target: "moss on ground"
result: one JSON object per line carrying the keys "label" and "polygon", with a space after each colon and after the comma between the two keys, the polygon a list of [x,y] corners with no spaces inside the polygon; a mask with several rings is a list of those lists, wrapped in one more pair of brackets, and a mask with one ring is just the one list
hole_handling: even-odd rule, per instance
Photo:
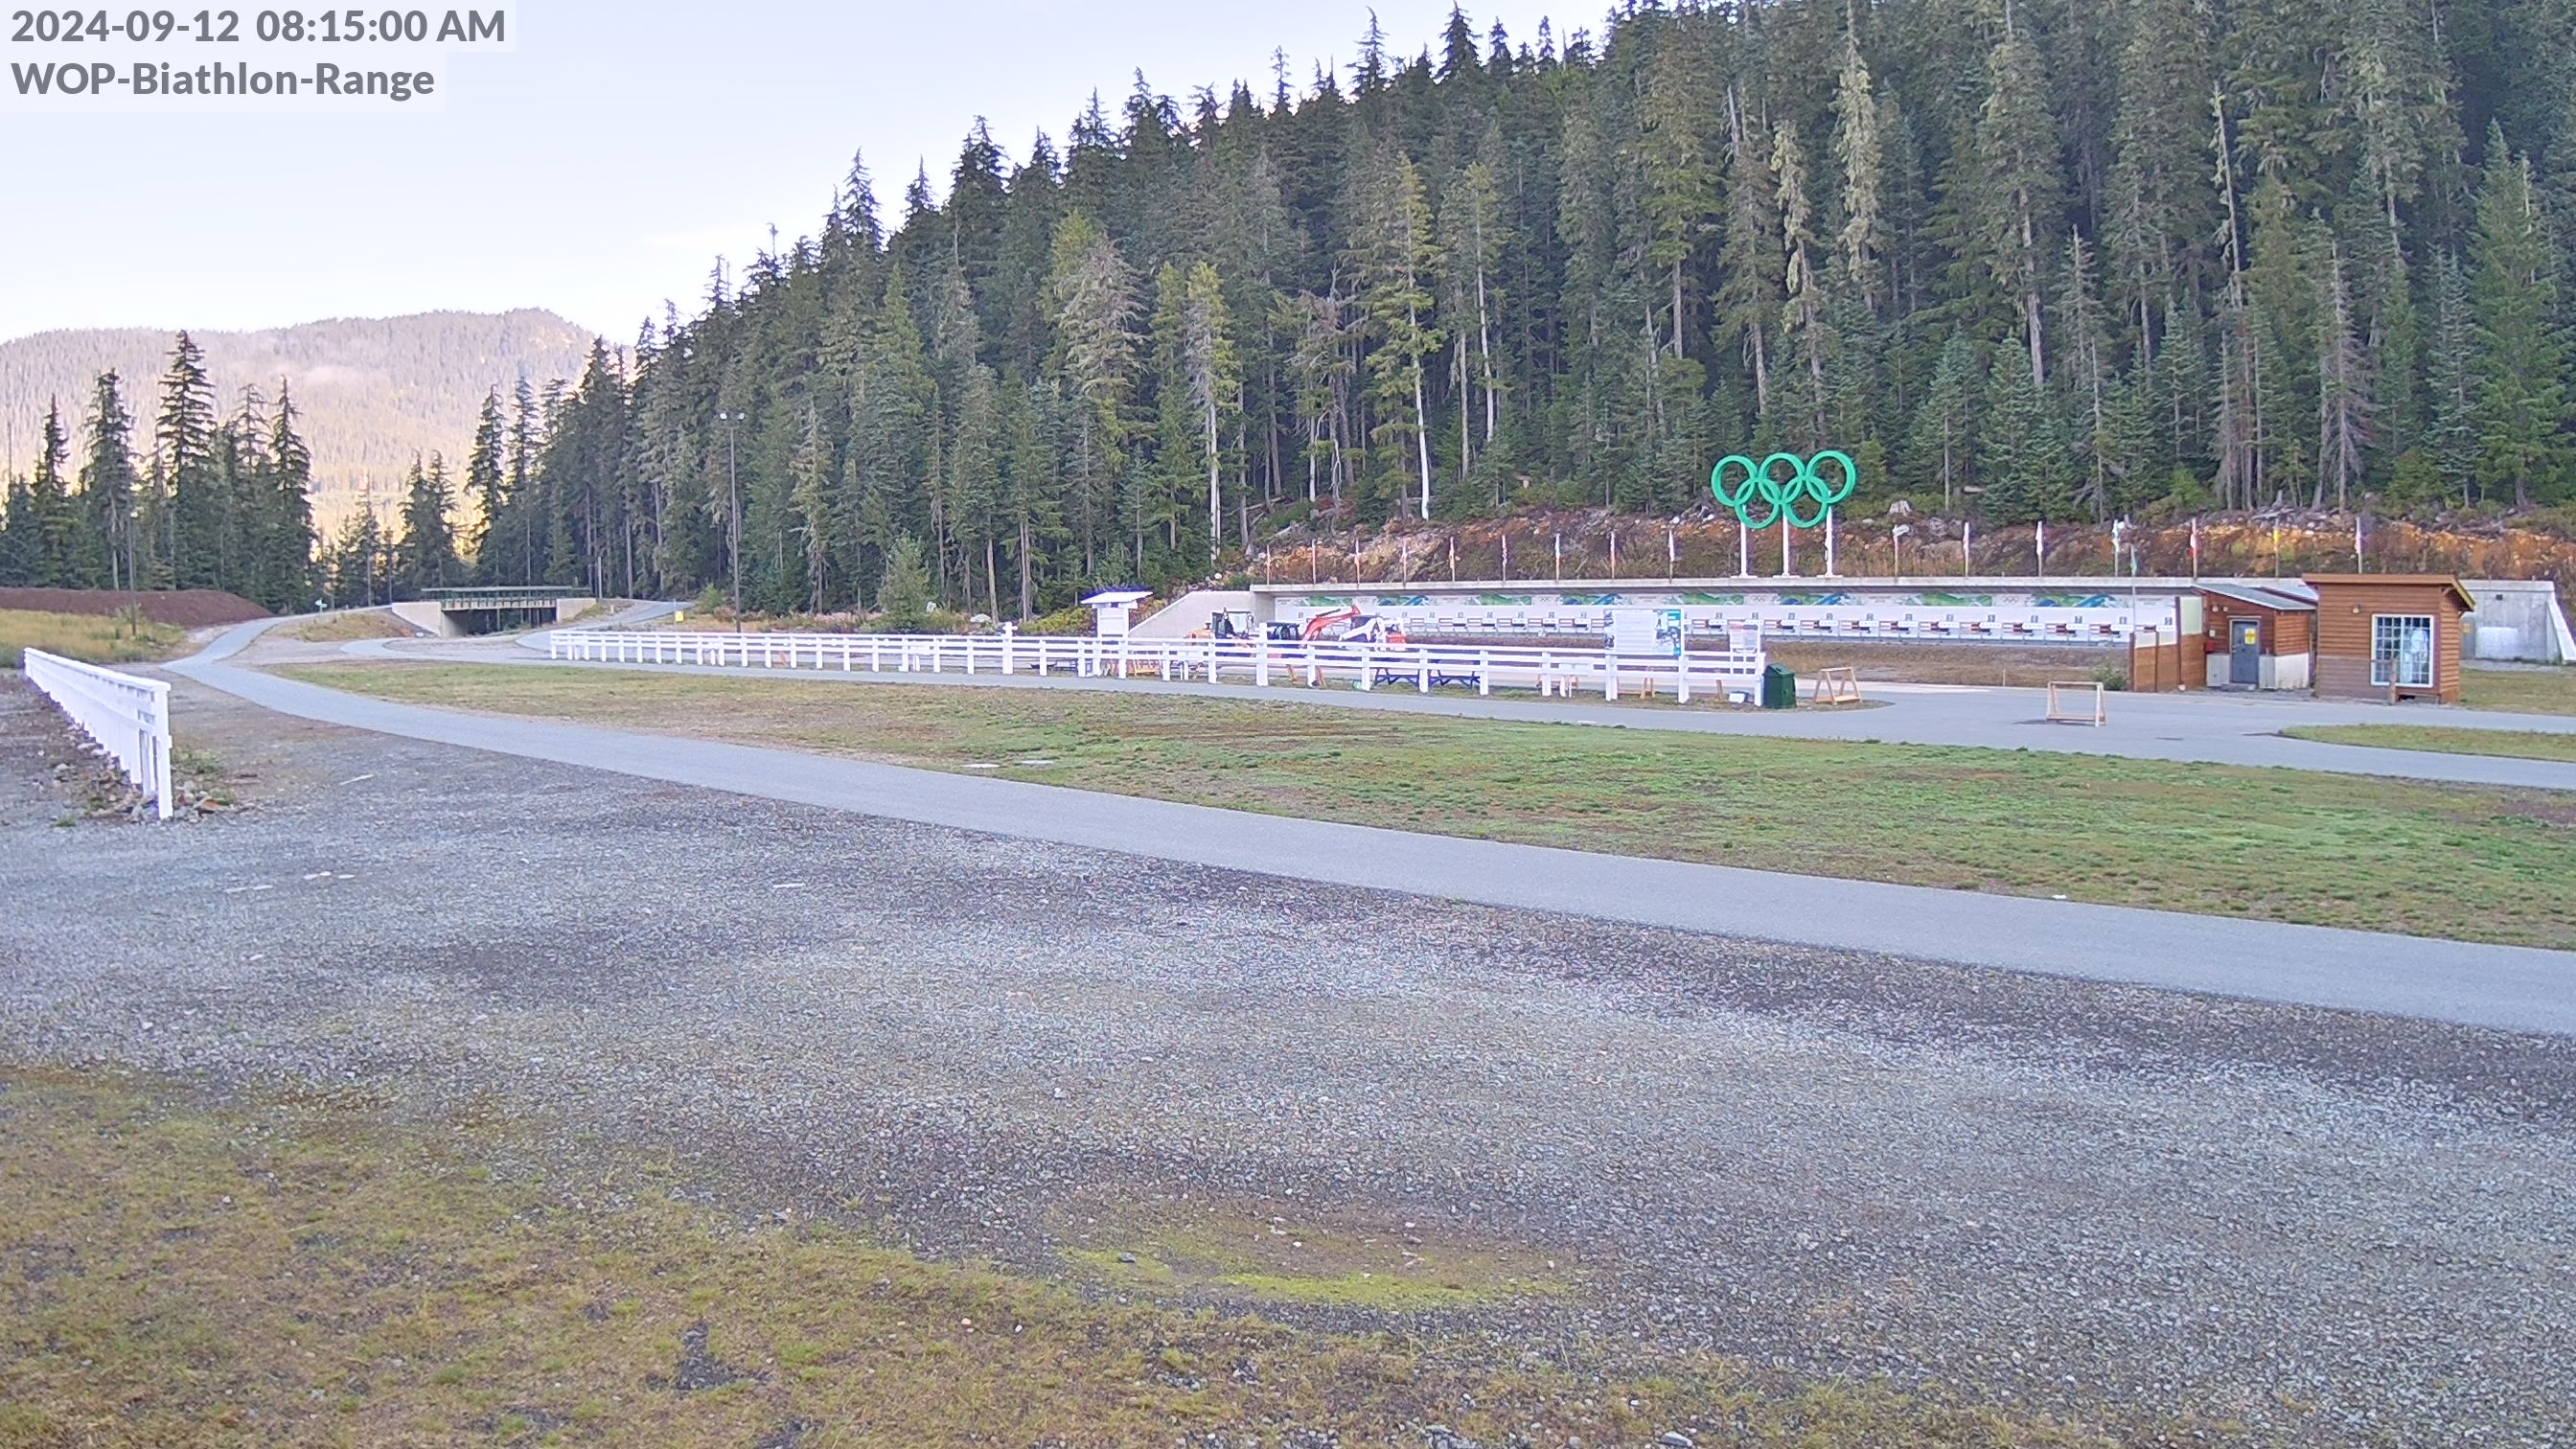
{"label": "moss on ground", "polygon": [[1089,1203],[1059,1215],[1059,1233],[1069,1241],[1057,1254],[1080,1279],[1116,1288],[1218,1301],[1373,1309],[1391,1312],[1466,1308],[1567,1295],[1575,1289],[1565,1255],[1530,1246],[1477,1240],[1407,1221],[1331,1221],[1294,1204],[1230,1203],[1167,1199],[1148,1205],[1100,1208]]}
{"label": "moss on ground", "polygon": [[[297,1093],[212,1105],[171,1084],[0,1067],[0,1438],[7,1445],[801,1444],[890,1446],[1179,1443],[1187,1432],[1313,1430],[1356,1442],[1413,1442],[1434,1421],[1489,1442],[1646,1442],[1671,1429],[1734,1445],[2095,1446],[2236,1441],[2227,1424],[2092,1427],[1925,1393],[1761,1375],[1704,1355],[1575,1374],[1482,1341],[1307,1332],[1250,1316],[1132,1302],[983,1267],[927,1262],[825,1225],[741,1219],[684,1201],[697,1188],[633,1161],[542,1172],[497,1128],[470,1121],[394,1124],[382,1105],[353,1094]],[[1098,1218],[1162,1253],[1175,1280],[1206,1267],[1252,1292],[1343,1294],[1395,1240],[1357,1228],[1316,1228],[1313,1267],[1263,1244],[1273,1223],[1217,1207]],[[1545,1279],[1491,1243],[1427,1248],[1441,1290],[1480,1300]]]}

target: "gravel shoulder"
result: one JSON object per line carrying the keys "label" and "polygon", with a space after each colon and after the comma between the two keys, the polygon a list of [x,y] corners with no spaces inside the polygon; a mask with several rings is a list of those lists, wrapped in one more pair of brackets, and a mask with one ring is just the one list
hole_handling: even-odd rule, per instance
{"label": "gravel shoulder", "polygon": [[1650,1358],[1711,1347],[1780,1370],[1921,1382],[2014,1405],[2234,1419],[2300,1443],[2558,1444],[2576,1433],[2576,1042],[2179,995],[1405,898],[868,818],[310,724],[181,683],[178,726],[239,779],[240,812],[172,827],[53,824],[40,779],[42,719],[13,680],[0,695],[0,1058],[175,1074],[214,1085],[336,1082],[424,1115],[482,1103],[561,1151],[667,1153],[719,1204],[852,1220],[889,1241],[1061,1275],[1139,1216],[1190,1210],[1291,1211],[1506,1245],[1561,1261],[1579,1290],[1564,1300],[1415,1311],[1262,1303],[1280,1316],[1488,1336],[1498,1353]]}

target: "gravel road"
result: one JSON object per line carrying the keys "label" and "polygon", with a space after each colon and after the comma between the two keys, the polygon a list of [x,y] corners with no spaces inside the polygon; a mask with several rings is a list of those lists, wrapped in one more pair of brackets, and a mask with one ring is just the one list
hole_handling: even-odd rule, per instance
{"label": "gravel road", "polygon": [[1087,1203],[1248,1202],[1528,1245],[1572,1265],[1575,1299],[1429,1321],[1554,1353],[1627,1359],[1708,1346],[1797,1370],[1924,1379],[2017,1404],[2241,1417],[2299,1442],[2542,1446],[2576,1438],[2576,1042],[1689,935],[1249,876],[725,795],[289,720],[182,682],[178,730],[231,765],[245,810],[170,827],[55,823],[59,729],[13,678],[0,705],[0,1059],[169,1070],[215,1082],[335,1079],[425,1114],[476,1101],[517,1116],[538,1140],[674,1151],[728,1207],[846,1214],[931,1252],[977,1252],[1044,1268]]}

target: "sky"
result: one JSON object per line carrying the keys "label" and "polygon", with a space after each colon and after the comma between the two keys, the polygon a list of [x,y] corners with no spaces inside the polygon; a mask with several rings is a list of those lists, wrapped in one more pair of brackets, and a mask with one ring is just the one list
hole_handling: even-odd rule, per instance
{"label": "sky", "polygon": [[[884,214],[896,220],[904,187],[924,160],[939,187],[977,115],[1014,158],[1041,127],[1058,141],[1095,89],[1113,119],[1137,72],[1185,106],[1194,88],[1245,79],[1267,94],[1274,48],[1284,48],[1301,88],[1320,59],[1347,67],[1369,22],[1369,3],[1232,4],[1221,0],[967,0],[925,4],[632,0],[506,0],[515,50],[447,57],[437,114],[107,114],[66,104],[47,114],[0,113],[11,213],[0,233],[0,340],[61,327],[261,328],[332,317],[542,306],[621,343],[669,297],[691,312],[716,255],[744,264],[778,227],[782,241],[816,229],[855,150],[864,152]],[[1450,0],[1373,0],[1393,52],[1407,56],[1437,42]],[[1533,38],[1541,9],[1502,16],[1516,43]],[[1481,36],[1494,15],[1468,11]]]}

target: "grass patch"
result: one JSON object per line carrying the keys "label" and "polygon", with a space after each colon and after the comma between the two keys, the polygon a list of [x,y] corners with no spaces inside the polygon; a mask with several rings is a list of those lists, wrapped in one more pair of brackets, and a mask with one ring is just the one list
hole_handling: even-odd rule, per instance
{"label": "grass patch", "polygon": [[1572,1279],[1558,1258],[1532,1248],[1420,1230],[1415,1222],[1326,1221],[1306,1206],[1166,1201],[1144,1208],[1080,1206],[1059,1214],[1060,1231],[1069,1241],[1057,1256],[1083,1280],[1133,1291],[1266,1303],[1366,1308],[1390,1311],[1469,1308],[1518,1299],[1554,1297],[1572,1292]]}
{"label": "grass patch", "polygon": [[186,643],[186,632],[173,626],[155,623],[131,611],[118,615],[82,615],[0,609],[0,667],[22,668],[22,650],[29,648],[102,665],[166,660],[181,652]]}
{"label": "grass patch", "polygon": [[2461,702],[2468,707],[2506,712],[2563,715],[2576,715],[2576,666],[2562,666],[2545,669],[2463,669]]}
{"label": "grass patch", "polygon": [[838,683],[483,666],[329,665],[282,670],[304,680],[386,698],[766,744],[976,773],[1302,817],[1764,869],[2561,948],[2576,947],[2576,801],[2567,794],[2026,751],[1719,736],[1443,718],[1180,695]]}
{"label": "grass patch", "polygon": [[2329,743],[2448,753],[2576,762],[2576,733],[2479,729],[2408,725],[2297,726],[2283,731],[2288,737]]}
{"label": "grass patch", "polygon": [[166,1086],[0,1068],[0,1304],[0,1438],[11,1444],[402,1445],[508,1443],[905,1445],[1167,1443],[1231,1430],[1269,1442],[1290,1427],[1351,1443],[1414,1442],[1435,1421],[1489,1443],[1643,1443],[1670,1429],[1733,1445],[1938,1444],[1961,1449],[2229,1442],[2225,1423],[2122,1425],[2117,1432],[1874,1386],[1794,1381],[1709,1356],[1628,1356],[1574,1373],[1479,1340],[1296,1330],[1259,1318],[1137,1303],[988,1268],[926,1262],[827,1226],[743,1220],[679,1200],[690,1186],[630,1162],[539,1172],[489,1125],[394,1123],[365,1103],[308,1094],[212,1108]]}
{"label": "grass patch", "polygon": [[289,624],[280,631],[288,637],[307,642],[342,642],[378,638],[414,638],[417,632],[383,609],[363,609],[329,613]]}

